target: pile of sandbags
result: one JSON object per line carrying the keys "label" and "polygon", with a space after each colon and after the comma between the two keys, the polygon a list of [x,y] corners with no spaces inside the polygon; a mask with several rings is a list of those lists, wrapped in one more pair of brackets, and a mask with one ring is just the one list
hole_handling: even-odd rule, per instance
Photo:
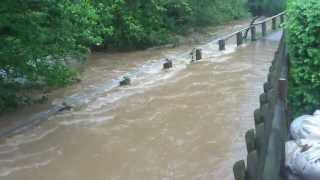
{"label": "pile of sandbags", "polygon": [[318,110],[312,115],[304,115],[297,118],[293,121],[290,127],[290,134],[293,140],[286,142],[286,166],[288,170],[288,174],[289,180],[320,180],[320,110]]}

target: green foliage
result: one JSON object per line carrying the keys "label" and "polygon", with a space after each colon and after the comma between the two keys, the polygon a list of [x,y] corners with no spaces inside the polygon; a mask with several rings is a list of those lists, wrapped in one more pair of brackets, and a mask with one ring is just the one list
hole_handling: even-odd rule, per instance
{"label": "green foliage", "polygon": [[249,3],[250,9],[253,15],[258,16],[262,15],[266,15],[271,16],[269,15],[274,15],[281,12],[285,9],[287,0],[249,0]]}
{"label": "green foliage", "polygon": [[189,28],[195,26],[200,26],[216,24],[226,21],[239,18],[245,16],[247,13],[244,0],[218,0],[214,1],[210,0],[151,0],[133,0],[129,1],[123,0],[94,0],[94,5],[99,8],[98,15],[103,18],[99,24],[104,24],[104,29],[108,29],[103,35],[104,43],[104,47],[121,49],[136,48],[142,48],[167,43],[173,38],[169,35],[176,33],[183,33]]}
{"label": "green foliage", "polygon": [[266,15],[274,15],[283,11],[284,11],[284,10],[286,6],[286,0],[263,0],[262,5],[263,13]]}
{"label": "green foliage", "polygon": [[82,0],[75,2],[68,0],[2,0],[0,7],[1,16],[0,17],[0,72],[0,112],[5,109],[10,109],[20,104],[24,104],[24,99],[29,99],[23,93],[33,87],[35,88],[43,86],[61,86],[70,82],[74,74],[65,64],[63,60],[67,55],[80,56],[87,52],[87,47],[102,41],[101,37],[96,36],[97,32],[94,28],[97,23],[98,17],[94,9],[88,1]]}
{"label": "green foliage", "polygon": [[247,15],[246,2],[247,1],[241,0],[228,0],[220,1],[204,0],[200,1],[190,0],[190,5],[192,8],[192,12],[193,12],[192,16],[193,24],[200,25],[213,24],[217,24],[233,19],[239,19],[239,18]]}
{"label": "green foliage", "polygon": [[288,37],[288,41],[290,53],[290,61],[291,65],[290,70],[290,86],[289,99],[294,111],[296,114],[305,113],[309,113],[320,107],[320,42],[320,1],[316,0],[291,0],[288,5],[288,20],[287,25]]}
{"label": "green foliage", "polygon": [[175,33],[184,33],[190,27],[217,24],[226,21],[239,18],[246,15],[245,0],[1,0],[0,5],[0,99],[0,111],[13,108],[30,101],[27,91],[45,87],[57,87],[66,85],[73,82],[74,77],[77,73],[68,66],[65,58],[70,57],[84,57],[90,48],[106,48],[125,49],[142,48],[171,42]]}

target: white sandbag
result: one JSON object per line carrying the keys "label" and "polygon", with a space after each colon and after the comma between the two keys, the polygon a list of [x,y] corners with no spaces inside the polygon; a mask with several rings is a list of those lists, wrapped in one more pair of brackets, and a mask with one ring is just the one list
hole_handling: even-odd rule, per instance
{"label": "white sandbag", "polygon": [[320,110],[318,110],[312,115],[304,115],[297,118],[291,123],[290,129],[290,133],[294,140],[302,139],[313,139],[315,138],[320,140]]}
{"label": "white sandbag", "polygon": [[320,178],[320,140],[310,139],[302,139],[294,141],[290,141],[286,143],[286,166],[289,170],[289,173],[292,179],[315,180],[319,180]]}

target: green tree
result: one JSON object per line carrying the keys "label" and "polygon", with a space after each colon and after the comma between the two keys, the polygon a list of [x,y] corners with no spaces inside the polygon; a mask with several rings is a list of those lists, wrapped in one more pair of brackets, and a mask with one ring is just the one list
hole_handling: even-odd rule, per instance
{"label": "green tree", "polygon": [[87,52],[87,47],[93,44],[101,42],[101,38],[97,36],[94,28],[96,25],[97,16],[94,9],[87,0],[82,0],[75,2],[68,0],[2,0],[0,8],[1,15],[0,18],[0,69],[1,73],[0,80],[0,110],[18,105],[20,100],[25,98],[21,91],[32,87],[55,86],[65,85],[71,82],[72,78],[75,73],[65,65],[64,57],[69,56],[80,56]]}
{"label": "green tree", "polygon": [[316,0],[290,0],[287,11],[288,15],[288,19],[286,27],[288,32],[288,41],[290,53],[290,74],[289,101],[296,115],[303,113],[310,113],[320,107],[320,72],[319,74],[320,66],[320,1]]}

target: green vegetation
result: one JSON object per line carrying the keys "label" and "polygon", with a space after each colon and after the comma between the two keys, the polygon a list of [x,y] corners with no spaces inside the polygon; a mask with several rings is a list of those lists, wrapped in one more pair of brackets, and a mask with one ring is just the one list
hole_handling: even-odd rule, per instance
{"label": "green vegetation", "polygon": [[108,48],[125,50],[135,48],[142,48],[171,42],[175,33],[185,33],[188,28],[196,26],[214,25],[246,15],[246,0],[129,0],[1,0],[0,6],[0,112],[13,109],[22,104],[28,104],[33,102],[27,93],[36,89],[60,87],[73,82],[77,74],[76,70],[69,67],[67,59],[84,59],[91,49]]}
{"label": "green vegetation", "polygon": [[312,113],[315,109],[320,107],[320,0],[291,0],[288,5],[288,20],[287,24],[288,40],[290,55],[290,82],[289,101],[296,115],[303,113]]}
{"label": "green vegetation", "polygon": [[70,68],[66,67],[65,57],[71,56],[76,57],[82,55],[88,51],[87,47],[94,43],[99,43],[101,39],[97,34],[96,28],[98,17],[95,13],[95,9],[87,2],[75,3],[65,0],[2,0],[0,7],[0,58],[0,111],[16,108],[20,104],[27,104],[33,102],[27,95],[28,91],[34,89],[48,86],[52,87],[65,85],[71,82],[76,73]]}
{"label": "green vegetation", "polygon": [[249,4],[250,10],[252,13],[252,14],[256,16],[267,15],[267,16],[274,15],[281,12],[285,9],[286,4],[286,0],[249,0]]}

